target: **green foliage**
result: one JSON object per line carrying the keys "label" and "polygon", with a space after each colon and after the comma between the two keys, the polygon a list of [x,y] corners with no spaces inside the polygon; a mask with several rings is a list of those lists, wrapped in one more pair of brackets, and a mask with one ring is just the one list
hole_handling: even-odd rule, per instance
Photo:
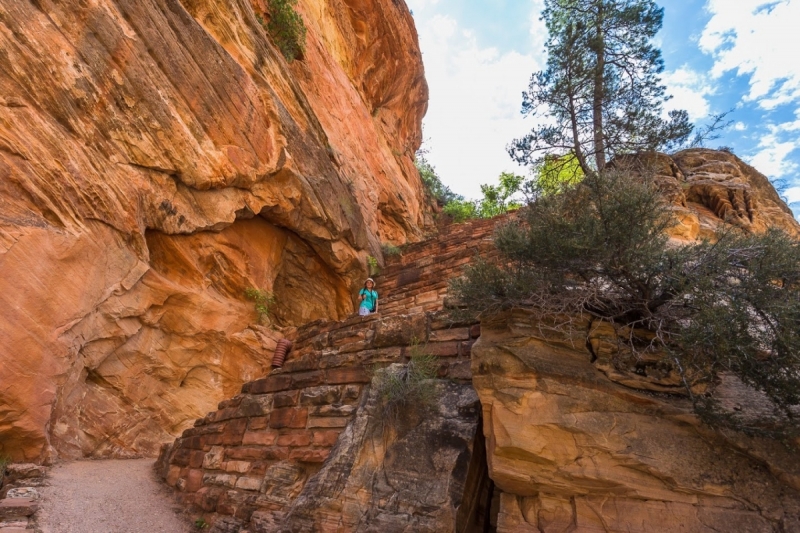
{"label": "green foliage", "polygon": [[572,152],[585,174],[603,170],[608,160],[619,154],[662,148],[685,142],[693,130],[685,111],[670,111],[668,120],[661,119],[663,104],[668,98],[659,76],[663,69],[662,53],[650,43],[662,26],[663,12],[652,0],[546,0],[543,15],[549,34],[546,46],[548,57],[546,69],[533,74],[528,91],[523,94],[523,114],[548,118],[522,138],[514,140],[509,147],[511,157],[522,164],[540,164],[545,155]]}
{"label": "green foliage", "polygon": [[[691,396],[697,384],[710,384],[708,395],[693,396],[698,413],[710,422],[730,424],[750,431],[766,433],[769,427],[795,428],[792,410],[800,404],[800,244],[776,229],[756,236],[733,228],[720,235],[717,241],[670,246],[664,231],[673,224],[671,212],[648,179],[622,171],[607,171],[587,176],[581,184],[565,187],[563,194],[539,195],[525,208],[520,221],[512,221],[497,231],[495,240],[503,258],[497,263],[479,262],[467,268],[464,277],[452,283],[451,292],[471,312],[491,313],[517,306],[527,307],[545,323],[553,323],[556,317],[581,317],[609,322],[621,333],[621,341],[636,360],[645,352],[681,375]],[[752,422],[718,415],[712,389],[722,372],[732,373],[770,399],[776,410],[775,419]],[[555,328],[575,331],[569,318]]]}
{"label": "green foliage", "polygon": [[489,218],[520,208],[522,204],[512,200],[512,196],[520,191],[524,180],[524,178],[515,174],[506,172],[502,172],[498,178],[500,184],[496,185],[482,184],[481,189],[483,197],[479,202],[477,207],[480,218]]}
{"label": "green foliage", "polygon": [[427,194],[434,199],[441,205],[445,205],[450,202],[456,200],[463,200],[463,197],[453,192],[448,186],[444,185],[436,172],[434,167],[425,159],[424,150],[417,151],[415,159],[415,164]]}
{"label": "green foliage", "polygon": [[268,321],[271,307],[275,304],[276,300],[272,292],[251,287],[245,290],[245,294],[246,298],[254,302],[255,309],[258,314],[259,320],[261,323]]}
{"label": "green foliage", "polygon": [[[400,248],[390,243],[383,243],[381,247],[383,252],[384,256],[401,256],[402,252]],[[377,260],[376,265],[377,267]]]}
{"label": "green foliage", "polygon": [[269,12],[269,20],[258,17],[260,22],[272,39],[275,45],[289,62],[302,57],[305,49],[306,28],[302,18],[297,12],[295,8],[297,0],[267,0],[267,8]]}
{"label": "green foliage", "polygon": [[532,186],[541,194],[556,194],[580,182],[584,177],[584,173],[577,159],[573,153],[569,153],[561,156],[548,155],[537,165],[536,172],[536,177]]}
{"label": "green foliage", "polygon": [[410,360],[400,371],[394,371],[390,368],[381,369],[377,374],[377,386],[380,399],[386,414],[396,414],[399,409],[412,404],[425,405],[430,404],[435,398],[435,380],[439,367],[439,362],[437,357],[429,353],[415,341],[410,348]]}
{"label": "green foliage", "polygon": [[5,472],[7,466],[11,461],[9,457],[7,456],[0,456],[0,480],[1,480]]}
{"label": "green foliage", "polygon": [[460,200],[456,199],[449,202],[443,207],[443,212],[453,218],[454,221],[458,223],[471,219],[479,217],[479,211],[475,201],[467,200]]}
{"label": "green foliage", "polygon": [[484,197],[477,201],[458,199],[451,200],[443,207],[443,212],[453,218],[455,222],[462,222],[468,219],[477,218],[490,218],[519,208],[522,205],[511,197],[521,191],[524,177],[503,171],[498,178],[499,183],[495,185],[484,184],[480,186]]}
{"label": "green foliage", "polygon": [[205,529],[210,527],[210,524],[206,522],[206,521],[203,517],[199,517],[194,521],[194,525],[196,529],[201,529],[199,530]]}

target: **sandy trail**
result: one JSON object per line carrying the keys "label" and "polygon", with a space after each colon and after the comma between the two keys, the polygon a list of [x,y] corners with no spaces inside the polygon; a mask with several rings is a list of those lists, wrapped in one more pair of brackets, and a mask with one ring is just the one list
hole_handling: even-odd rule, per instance
{"label": "sandy trail", "polygon": [[38,524],[44,533],[189,533],[192,529],[187,519],[182,515],[172,496],[157,480],[153,468],[153,459],[136,459],[132,460],[110,460],[78,461],[56,465],[48,474],[48,485],[42,488],[42,499],[37,517]]}

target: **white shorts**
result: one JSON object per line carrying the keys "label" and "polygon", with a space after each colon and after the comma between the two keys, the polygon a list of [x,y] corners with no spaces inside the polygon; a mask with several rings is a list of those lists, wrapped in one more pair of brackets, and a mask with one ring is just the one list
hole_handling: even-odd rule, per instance
{"label": "white shorts", "polygon": [[361,316],[365,316],[371,314],[371,312],[369,309],[369,308],[361,306],[360,308],[359,306],[359,315]]}

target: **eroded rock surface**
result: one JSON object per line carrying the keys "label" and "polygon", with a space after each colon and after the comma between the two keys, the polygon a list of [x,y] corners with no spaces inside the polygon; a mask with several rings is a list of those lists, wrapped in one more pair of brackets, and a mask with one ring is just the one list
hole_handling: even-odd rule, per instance
{"label": "eroded rock surface", "polygon": [[501,492],[497,532],[613,531],[690,532],[735,531],[800,531],[800,503],[796,456],[774,441],[725,436],[701,425],[692,413],[689,400],[675,395],[655,393],[629,380],[626,387],[611,380],[596,368],[581,332],[574,337],[545,337],[529,315],[521,310],[482,325],[482,334],[472,351],[473,380],[483,408],[489,475]]}
{"label": "eroded rock surface", "polygon": [[793,236],[800,237],[800,228],[791,211],[765,176],[730,152],[697,148],[680,151],[672,156],[659,153],[618,158],[612,165],[642,171],[653,176],[659,187],[673,206],[678,223],[670,232],[671,237],[683,240],[693,240],[713,237],[723,223],[732,224],[746,231],[763,232],[770,228],[781,229]]}
{"label": "eroded rock surface", "polygon": [[428,219],[412,157],[420,141],[420,121],[427,104],[427,92],[412,17],[402,1],[364,3],[335,0],[302,0],[297,6],[308,28],[305,59],[288,64],[271,44],[258,18],[268,16],[259,0],[101,0],[81,4],[21,0],[0,5],[0,305],[3,309],[0,325],[0,452],[21,460],[58,457],[149,455],[248,381],[264,373],[277,334],[255,325],[257,315],[243,293],[250,286],[274,291],[279,301],[274,319],[289,326],[320,318],[342,318],[352,311],[351,290],[361,279],[367,254],[380,257],[380,243],[418,240]]}
{"label": "eroded rock surface", "polygon": [[373,379],[373,386],[363,398],[355,417],[340,436],[336,446],[318,474],[311,478],[283,518],[264,511],[255,513],[252,518],[255,532],[348,531],[418,532],[456,531],[456,515],[461,504],[480,409],[475,391],[470,384],[435,380],[430,383],[434,389],[432,405],[409,402],[390,414],[386,412]]}

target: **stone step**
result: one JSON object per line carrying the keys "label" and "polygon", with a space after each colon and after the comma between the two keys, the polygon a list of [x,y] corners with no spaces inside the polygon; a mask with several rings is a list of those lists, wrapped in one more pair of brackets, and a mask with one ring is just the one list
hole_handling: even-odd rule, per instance
{"label": "stone step", "polygon": [[0,519],[24,517],[32,516],[38,509],[38,505],[35,500],[28,498],[7,498],[0,501]]}

